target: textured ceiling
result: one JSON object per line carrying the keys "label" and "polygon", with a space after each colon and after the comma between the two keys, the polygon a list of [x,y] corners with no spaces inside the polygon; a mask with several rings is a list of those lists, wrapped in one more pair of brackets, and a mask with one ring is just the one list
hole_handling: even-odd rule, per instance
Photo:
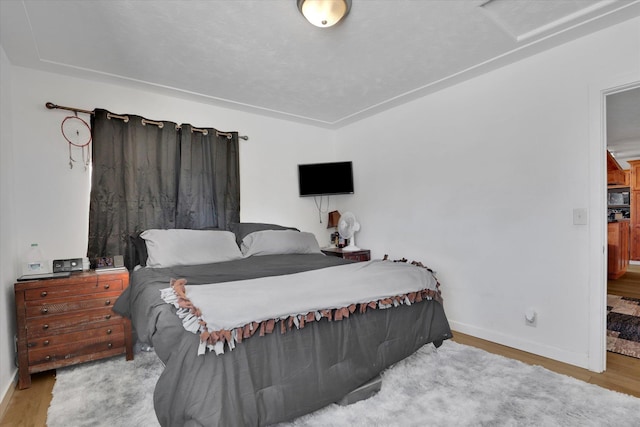
{"label": "textured ceiling", "polygon": [[564,42],[636,16],[640,16],[640,0],[353,0],[350,14],[335,27],[325,29],[313,27],[299,14],[295,0],[125,1],[0,0],[0,42],[14,65],[127,84],[152,87],[214,104],[331,128],[336,128]]}

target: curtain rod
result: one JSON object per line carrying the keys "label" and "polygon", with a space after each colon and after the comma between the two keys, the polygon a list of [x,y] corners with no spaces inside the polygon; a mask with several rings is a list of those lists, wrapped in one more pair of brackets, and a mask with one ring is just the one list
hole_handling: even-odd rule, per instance
{"label": "curtain rod", "polygon": [[[60,109],[75,112],[83,113],[87,114],[94,115],[94,110],[88,110],[58,105],[48,101],[45,105],[47,109]],[[204,133],[202,134],[206,135],[208,130],[192,127],[192,131]],[[157,125],[163,123],[149,120],[143,119],[143,124],[149,123]],[[238,138],[246,141],[250,138],[245,135],[238,135]],[[230,134],[218,132],[218,134],[227,136],[231,138]],[[126,116],[119,116],[112,114],[112,117],[120,118],[124,118]],[[176,128],[179,129],[181,125],[176,125]]]}

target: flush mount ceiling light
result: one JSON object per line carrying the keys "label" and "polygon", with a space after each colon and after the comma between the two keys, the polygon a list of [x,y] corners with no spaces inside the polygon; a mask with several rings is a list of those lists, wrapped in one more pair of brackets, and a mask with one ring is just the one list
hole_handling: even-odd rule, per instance
{"label": "flush mount ceiling light", "polygon": [[312,24],[318,27],[331,27],[337,23],[348,14],[351,4],[351,0],[297,0],[298,8],[305,18]]}

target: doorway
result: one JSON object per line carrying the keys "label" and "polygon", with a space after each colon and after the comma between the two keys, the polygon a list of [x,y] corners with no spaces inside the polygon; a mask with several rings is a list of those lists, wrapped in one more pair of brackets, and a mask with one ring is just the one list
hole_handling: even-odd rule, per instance
{"label": "doorway", "polygon": [[[629,161],[640,160],[640,87],[640,83],[636,82],[604,93],[603,105],[604,113],[604,144],[607,150],[607,178],[605,186],[607,190],[606,241],[608,246],[606,263],[607,269],[607,279],[605,287],[608,300],[609,294],[621,297],[638,298],[638,291],[627,283],[636,284],[640,288],[639,272],[640,264],[637,254],[639,248],[629,246],[639,244],[633,240],[631,231],[634,225],[633,212],[639,205],[632,200],[633,188],[629,173],[630,166]],[[608,343],[606,337],[604,341],[605,351],[605,368],[610,358],[620,358],[620,346],[612,342],[615,354],[606,352]],[[621,341],[632,345],[636,348],[635,343],[631,341]],[[616,322],[612,322],[612,329],[617,329]],[[639,363],[638,359],[632,359],[633,363]],[[627,353],[626,357],[633,353]]]}

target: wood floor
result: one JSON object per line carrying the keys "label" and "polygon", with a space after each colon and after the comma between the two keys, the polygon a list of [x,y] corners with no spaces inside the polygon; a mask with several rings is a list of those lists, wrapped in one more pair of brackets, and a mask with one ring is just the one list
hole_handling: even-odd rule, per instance
{"label": "wood floor", "polygon": [[10,399],[5,413],[0,422],[0,427],[42,427],[46,426],[47,412],[52,397],[51,393],[55,382],[55,371],[48,371],[32,375],[32,387],[22,390],[15,389]]}
{"label": "wood floor", "polygon": [[630,265],[625,275],[616,280],[608,280],[608,293],[611,294],[640,299],[640,265]]}
{"label": "wood floor", "polygon": [[[605,388],[640,397],[640,359],[634,358],[613,353],[607,353],[607,371],[599,374],[587,370],[501,345],[483,340],[454,331],[454,341],[463,344],[480,348],[492,353],[519,360],[526,363],[542,366],[550,370],[601,386]],[[0,427],[42,427],[46,425],[47,410],[51,400],[51,394],[55,380],[55,372],[51,371],[33,375],[31,388],[24,390],[15,390],[6,406],[6,411],[0,422]],[[635,298],[640,298],[640,266],[630,266],[629,272],[619,279],[608,283],[608,293]]]}

